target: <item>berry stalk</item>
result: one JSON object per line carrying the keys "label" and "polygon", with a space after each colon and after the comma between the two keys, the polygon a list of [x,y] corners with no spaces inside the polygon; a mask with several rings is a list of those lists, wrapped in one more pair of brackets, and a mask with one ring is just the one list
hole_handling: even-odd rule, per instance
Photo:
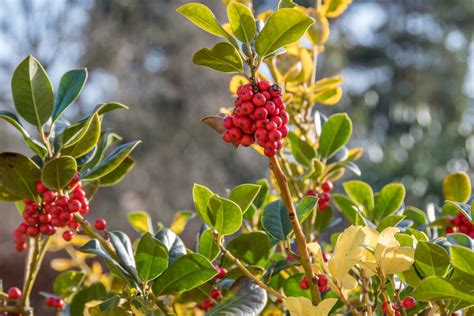
{"label": "berry stalk", "polygon": [[301,257],[301,262],[308,280],[313,305],[318,305],[321,300],[321,296],[317,285],[314,281],[314,274],[306,245],[306,238],[303,232],[295,211],[290,191],[289,190],[287,179],[280,166],[276,156],[269,157],[270,168],[274,174],[281,192],[281,196],[288,210],[288,216],[294,232],[298,250]]}

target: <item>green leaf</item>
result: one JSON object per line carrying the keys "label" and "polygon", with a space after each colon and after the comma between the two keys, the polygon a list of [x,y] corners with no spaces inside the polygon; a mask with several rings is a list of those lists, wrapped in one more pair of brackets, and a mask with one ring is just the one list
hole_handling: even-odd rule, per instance
{"label": "green leaf", "polygon": [[39,156],[43,158],[47,156],[48,152],[45,146],[38,141],[32,138],[29,134],[23,127],[17,116],[13,113],[8,111],[4,111],[0,110],[0,117],[8,122],[12,125],[22,134],[23,138],[30,149]]}
{"label": "green leaf", "polygon": [[269,55],[280,48],[287,45],[297,42],[304,34],[310,25],[314,23],[314,20],[305,14],[293,9],[284,8],[277,11],[269,18],[264,27],[257,37],[255,43],[256,52],[263,57]]}
{"label": "green leaf", "polygon": [[375,216],[377,219],[381,219],[386,216],[390,215],[396,212],[403,204],[405,197],[405,189],[403,184],[397,183],[393,183],[385,186],[381,190],[379,195],[376,196],[375,201]]}
{"label": "green leaf", "polygon": [[420,226],[426,225],[428,222],[428,218],[425,212],[417,208],[410,206],[405,209],[403,215],[405,215],[407,219],[410,219],[414,221],[415,225],[419,227]]}
{"label": "green leaf", "polygon": [[27,122],[40,128],[47,122],[53,112],[54,100],[54,94],[52,85],[46,72],[38,60],[37,60],[29,54],[17,67],[14,72],[11,83],[13,100],[17,111]]}
{"label": "green leaf", "polygon": [[210,219],[207,213],[207,207],[210,199],[214,194],[211,190],[204,186],[195,183],[193,187],[193,199],[195,206],[197,212],[203,221],[205,223],[209,225],[210,225]]}
{"label": "green leaf", "polygon": [[193,57],[193,63],[197,65],[205,66],[220,72],[229,73],[239,73],[243,72],[243,66],[242,61],[239,55],[237,50],[231,45],[225,42],[221,42],[210,48],[204,48],[196,52]]}
{"label": "green leaf", "polygon": [[217,36],[226,38],[234,47],[238,47],[235,39],[226,32],[219,23],[212,12],[209,8],[202,4],[196,3],[189,3],[178,8],[176,11],[182,15],[190,21],[202,29],[209,33]]}
{"label": "green leaf", "polygon": [[[0,176],[0,201],[5,201],[9,202],[16,201],[16,203],[14,204],[22,203],[21,198],[13,195],[10,193],[9,192],[6,186],[4,186],[1,182],[1,174]],[[22,207],[21,212],[23,211],[23,208]],[[19,210],[18,208],[17,206],[17,210]],[[1,166],[0,168],[1,170]]]}
{"label": "green leaf", "polygon": [[206,230],[199,236],[198,249],[198,253],[199,253],[203,255],[208,259],[212,261],[219,255],[220,251],[214,241],[214,236],[212,231],[210,230]]}
{"label": "green leaf", "polygon": [[369,184],[362,181],[354,180],[352,181],[348,181],[343,184],[344,189],[347,194],[356,204],[361,205],[369,212],[374,208],[374,195],[372,189]]}
{"label": "green leaf", "polygon": [[217,195],[213,195],[209,200],[207,207],[207,215],[210,221],[208,225],[213,228],[221,235],[229,235],[234,233],[239,230],[242,224],[243,217],[242,212],[239,206],[234,202],[230,200],[220,197]]}
{"label": "green leaf", "polygon": [[289,132],[288,138],[290,142],[291,146],[291,152],[296,161],[303,165],[303,166],[307,166],[311,163],[313,158],[315,158],[316,154],[314,149],[308,143],[304,141],[298,136],[293,132]]}
{"label": "green leaf", "polygon": [[297,5],[291,0],[280,0],[279,4],[278,5],[278,9],[287,8],[293,8]]}
{"label": "green leaf", "polygon": [[405,217],[404,215],[400,215],[392,214],[382,219],[377,227],[377,231],[381,232],[382,231],[386,228],[390,227],[394,227],[398,225]]}
{"label": "green leaf", "polygon": [[168,250],[169,256],[168,261],[169,259],[169,265],[173,264],[178,259],[186,254],[186,248],[182,240],[178,236],[178,235],[168,228],[164,228],[156,233],[155,238],[162,242]]}
{"label": "green leaf", "polygon": [[474,251],[465,247],[461,246],[450,246],[451,261],[455,271],[465,280],[470,284],[474,284]]}
{"label": "green leaf", "polygon": [[73,144],[64,147],[60,152],[64,155],[69,155],[75,157],[80,157],[84,155],[93,149],[96,145],[99,140],[100,136],[101,128],[101,119],[97,113],[90,118],[90,124],[81,131],[81,137],[76,139]]}
{"label": "green leaf", "polygon": [[448,253],[440,246],[428,242],[420,241],[418,242],[415,252],[415,265],[418,271],[419,271],[426,277],[434,275],[444,277],[449,267],[450,263],[450,259]]}
{"label": "green leaf", "polygon": [[253,265],[264,265],[268,258],[272,247],[270,240],[267,234],[261,231],[256,231],[254,232],[244,233],[233,239],[228,243],[226,248],[237,258],[242,261],[248,264]]}
{"label": "green leaf", "polygon": [[349,221],[351,224],[356,225],[360,225],[364,223],[364,220],[362,216],[358,207],[352,200],[345,196],[340,194],[333,194],[332,199],[336,205],[339,209]]}
{"label": "green leaf", "polygon": [[137,247],[135,258],[138,273],[142,280],[146,282],[153,280],[163,273],[168,268],[168,251],[166,247],[163,243],[156,239],[150,233],[145,233],[140,240]]}
{"label": "green leaf", "polygon": [[72,270],[66,271],[57,276],[53,284],[53,292],[62,298],[66,298],[77,291],[80,287],[85,278],[85,274],[82,272]]}
{"label": "green leaf", "polygon": [[461,233],[452,233],[446,235],[446,240],[450,243],[448,244],[452,245],[462,246],[474,251],[474,239],[471,238],[465,234]]}
{"label": "green leaf", "polygon": [[467,288],[453,281],[445,279],[441,277],[435,276],[431,276],[421,281],[419,285],[415,289],[412,294],[417,300],[422,301],[433,301],[437,300],[455,298],[463,300],[469,302],[470,304],[474,304],[474,294]]}
{"label": "green leaf", "polygon": [[130,157],[126,157],[119,165],[118,167],[117,167],[111,172],[100,178],[100,186],[112,186],[117,184],[122,181],[126,174],[130,172],[133,168],[135,164],[135,163],[134,159]]}
{"label": "green leaf", "polygon": [[133,228],[137,231],[141,233],[153,233],[153,229],[150,217],[148,213],[144,211],[136,211],[129,213],[127,216],[129,222]]}
{"label": "green leaf", "polygon": [[242,184],[233,188],[229,194],[229,199],[233,201],[238,204],[241,209],[244,214],[257,196],[260,190],[260,186],[255,184]]}
{"label": "green leaf", "polygon": [[341,113],[330,116],[329,118],[323,126],[321,133],[319,146],[319,150],[323,158],[330,158],[348,142],[352,133],[352,123],[347,113]]}
{"label": "green leaf", "polygon": [[259,192],[255,198],[253,202],[253,203],[256,208],[260,208],[265,202],[269,195],[270,188],[269,185],[268,181],[264,178],[257,181],[256,184],[260,186],[260,188]]}
{"label": "green leaf", "polygon": [[316,205],[318,201],[318,198],[311,196],[305,196],[298,202],[296,206],[296,210],[300,223],[304,222],[311,214],[315,209]]}
{"label": "green leaf", "polygon": [[62,189],[73,179],[77,169],[77,165],[75,159],[69,156],[62,156],[48,161],[43,167],[41,173],[41,180],[43,184],[47,187],[52,190],[60,191]]}
{"label": "green leaf", "polygon": [[326,230],[331,224],[332,226],[331,220],[333,215],[333,211],[331,207],[329,206],[323,211],[318,211],[316,214],[315,228],[318,232],[322,232]]}
{"label": "green leaf", "polygon": [[467,204],[456,202],[450,201],[446,201],[447,204],[454,206],[455,209],[459,212],[460,212],[473,223],[474,223],[474,218],[472,215],[472,206]]}
{"label": "green leaf", "polygon": [[298,297],[302,296],[311,299],[311,296],[310,291],[302,289],[299,284],[302,279],[304,278],[305,274],[303,273],[296,273],[289,277],[283,284],[283,289],[286,295],[286,296],[293,297]]}
{"label": "green leaf", "polygon": [[110,240],[121,263],[131,270],[133,273],[137,273],[136,269],[136,265],[135,261],[131,242],[129,238],[125,233],[118,231],[114,231],[108,233]]}
{"label": "green leaf", "polygon": [[88,287],[79,291],[76,295],[73,296],[70,306],[70,315],[84,315],[84,309],[86,303],[94,300],[100,300],[106,298],[106,290],[104,286],[100,283],[95,283]]}
{"label": "green leaf", "polygon": [[187,291],[199,286],[212,279],[218,273],[210,261],[200,254],[188,254],[180,257],[153,283],[152,289],[156,296]]}
{"label": "green leaf", "polygon": [[122,137],[115,133],[106,132],[102,132],[96,147],[96,150],[94,155],[92,159],[88,162],[83,167],[84,170],[89,169],[95,166],[103,159],[106,152],[109,149],[117,143],[122,140]]}
{"label": "green leaf", "polygon": [[266,291],[257,285],[251,280],[247,278],[241,278],[234,282],[231,288],[222,301],[205,314],[209,316],[226,315],[260,315],[267,303],[267,295]]}
{"label": "green leaf", "polygon": [[[36,188],[36,183],[39,181],[41,172],[38,166],[30,159],[18,153],[2,153],[0,156],[0,185],[6,192],[9,197],[14,198],[12,197],[35,199],[37,195]],[[2,196],[6,196],[4,193]]]}
{"label": "green leaf", "polygon": [[465,172],[457,172],[449,175],[444,179],[443,184],[443,188],[444,198],[447,200],[451,200],[456,202],[465,203],[468,201],[471,195],[471,185],[469,177]]}
{"label": "green leaf", "polygon": [[249,44],[254,38],[256,31],[256,26],[255,19],[253,15],[251,10],[246,6],[242,4],[234,2],[231,2],[227,7],[227,13],[229,21],[232,32],[241,42]]}
{"label": "green leaf", "polygon": [[111,172],[121,164],[125,160],[141,141],[134,141],[119,146],[112,151],[107,157],[96,166],[91,169],[84,172],[81,177],[84,181],[98,179],[106,175]]}
{"label": "green leaf", "polygon": [[62,77],[59,84],[58,92],[56,96],[52,118],[53,123],[57,120],[68,107],[77,99],[83,88],[87,79],[88,75],[87,69],[83,68],[81,69],[77,69],[71,70],[65,73]]}

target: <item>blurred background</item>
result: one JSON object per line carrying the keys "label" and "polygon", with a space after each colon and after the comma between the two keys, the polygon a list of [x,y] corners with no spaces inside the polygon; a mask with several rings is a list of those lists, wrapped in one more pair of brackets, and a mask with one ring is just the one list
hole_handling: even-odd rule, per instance
{"label": "blurred background", "polygon": [[[135,210],[148,210],[155,220],[168,224],[177,210],[193,210],[191,189],[194,182],[206,185],[218,193],[243,182],[251,182],[267,175],[267,161],[250,150],[235,151],[199,120],[203,116],[217,112],[220,106],[231,106],[232,99],[228,89],[229,76],[191,64],[191,58],[196,50],[213,45],[218,39],[192,25],[176,13],[175,9],[188,1],[142,0],[23,0],[0,0],[0,109],[13,110],[10,86],[11,76],[16,65],[29,53],[37,57],[45,67],[56,87],[62,74],[71,68],[88,67],[90,79],[76,105],[68,110],[67,117],[72,120],[78,119],[97,104],[107,101],[117,101],[129,105],[131,110],[108,114],[105,124],[128,140],[141,139],[144,143],[135,151],[136,167],[119,186],[102,189],[92,203],[90,219],[106,216],[110,226],[130,232],[125,213]],[[341,73],[345,79],[343,99],[337,106],[318,108],[326,114],[344,111],[349,113],[355,125],[351,145],[365,148],[364,158],[359,163],[363,172],[361,179],[370,183],[378,190],[387,182],[400,181],[407,187],[407,203],[422,208],[428,203],[441,201],[441,181],[447,173],[460,170],[469,172],[474,162],[474,0],[445,1],[441,0],[357,1],[339,18],[332,21],[329,45],[319,61],[318,77]],[[17,269],[24,259],[24,254],[15,253],[11,232],[20,219],[12,204],[0,202],[2,221],[0,228],[0,275],[6,287],[21,283],[22,275]],[[29,154],[15,130],[2,121],[0,125],[0,151],[17,151]],[[200,1],[211,7],[220,21],[226,21],[225,9],[219,0]],[[49,289],[52,272],[46,264],[36,289]],[[254,1],[257,12],[276,6],[277,0]],[[192,232],[184,236],[190,246],[193,236]],[[307,6],[313,1],[294,1]]]}

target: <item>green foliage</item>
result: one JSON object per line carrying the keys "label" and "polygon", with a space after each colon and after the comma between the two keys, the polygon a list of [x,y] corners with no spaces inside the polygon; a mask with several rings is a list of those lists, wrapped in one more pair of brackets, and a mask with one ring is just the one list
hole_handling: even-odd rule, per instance
{"label": "green foliage", "polygon": [[152,225],[151,220],[148,213],[144,211],[136,211],[128,214],[128,220],[132,227],[139,232],[144,233],[153,233],[153,229]]}
{"label": "green foliage", "polygon": [[193,63],[199,65],[208,67],[221,72],[230,73],[239,73],[243,71],[243,66],[242,61],[235,47],[225,42],[220,42],[210,49],[206,48],[202,49],[195,53],[193,57]]}
{"label": "green foliage", "polygon": [[319,146],[319,152],[323,158],[330,158],[347,143],[352,133],[352,122],[349,117],[346,113],[339,113],[331,116],[323,126],[322,129]]}
{"label": "green foliage", "polygon": [[260,191],[260,186],[252,184],[243,184],[235,187],[230,191],[229,195],[229,199],[238,204],[244,214],[252,204],[256,198]]}
{"label": "green foliage", "polygon": [[463,203],[467,202],[471,195],[471,185],[469,177],[466,173],[462,172],[457,172],[449,175],[444,179],[443,184],[443,190],[445,199]]}
{"label": "green foliage", "polygon": [[77,69],[71,70],[65,73],[62,77],[60,81],[58,90],[54,104],[54,107],[52,117],[52,121],[55,122],[62,114],[78,97],[84,87],[87,80],[88,74],[87,70],[85,68],[81,69]]}
{"label": "green foliage", "polygon": [[66,271],[57,276],[53,284],[53,289],[54,293],[61,297],[67,298],[78,290],[82,284],[86,275],[82,272],[72,270],[70,271]]}
{"label": "green foliage", "polygon": [[40,177],[40,169],[32,160],[20,154],[14,153],[0,153],[0,188],[2,192],[1,196],[7,198],[7,200],[18,200],[24,198],[32,199],[32,200],[36,199],[37,194],[36,191],[36,184]]}
{"label": "green foliage", "polygon": [[43,167],[41,173],[41,182],[47,187],[52,190],[60,191],[72,180],[75,174],[77,169],[77,164],[73,157],[67,156],[62,156],[48,161]]}
{"label": "green foliage", "polygon": [[261,231],[256,231],[254,232],[244,233],[233,239],[228,243],[226,248],[237,258],[241,261],[251,265],[264,265],[266,261],[270,254],[272,246],[269,238],[267,234]]}
{"label": "green foliage", "polygon": [[237,39],[244,43],[249,44],[253,40],[256,33],[256,28],[255,19],[250,9],[244,5],[235,2],[231,2],[227,7],[227,12],[229,23],[233,33]]}
{"label": "green foliage", "polygon": [[219,255],[220,251],[214,241],[214,235],[212,231],[210,230],[205,230],[200,234],[198,242],[198,253],[202,254],[204,256],[211,261],[212,261]]}
{"label": "green foliage", "polygon": [[156,239],[149,233],[145,233],[140,240],[138,244],[135,256],[135,259],[138,273],[142,280],[146,282],[154,280],[156,278],[167,269],[168,265],[168,251],[164,244]]}
{"label": "green foliage", "polygon": [[170,229],[164,228],[156,233],[155,238],[162,242],[166,247],[168,251],[169,257],[169,263],[170,265],[178,259],[186,254],[186,248],[182,240],[172,231]]}

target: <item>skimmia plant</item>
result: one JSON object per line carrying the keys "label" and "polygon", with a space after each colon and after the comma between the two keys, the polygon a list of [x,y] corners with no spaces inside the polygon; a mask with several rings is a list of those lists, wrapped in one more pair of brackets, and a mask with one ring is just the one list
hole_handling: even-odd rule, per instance
{"label": "skimmia plant", "polygon": [[[272,10],[254,15],[251,1],[226,1],[228,22],[221,25],[207,6],[191,3],[180,7],[177,12],[205,31],[222,39],[213,47],[200,49],[192,58],[195,64],[233,75],[229,85],[235,104],[201,119],[238,150],[254,150],[256,157],[269,160],[269,178],[236,186],[220,197],[204,185],[196,184],[193,189],[195,212],[177,211],[171,226],[153,225],[150,215],[143,211],[129,213],[128,220],[141,237],[135,241],[121,231],[108,231],[105,219],[96,219],[88,203],[98,188],[119,182],[134,165],[130,154],[139,142],[119,145],[120,137],[101,128],[102,118],[108,111],[127,108],[120,103],[103,103],[83,119],[71,123],[62,118],[63,112],[75,101],[87,78],[85,69],[73,70],[64,75],[55,94],[45,71],[36,59],[28,56],[15,71],[12,81],[13,100],[19,116],[37,129],[37,139],[28,134],[16,114],[3,111],[0,116],[19,131],[34,155],[30,157],[14,153],[0,153],[0,199],[15,202],[21,217],[12,237],[18,251],[27,250],[24,285],[1,289],[0,313],[31,315],[30,294],[46,251],[66,250],[67,257],[53,258],[50,266],[61,272],[54,281],[51,293],[41,293],[53,313],[68,315],[281,315],[305,316],[336,314],[373,315],[419,315],[471,313],[474,302],[474,228],[472,220],[471,185],[468,175],[462,172],[450,174],[444,180],[444,203],[440,206],[430,205],[424,210],[405,205],[405,187],[399,183],[388,183],[376,193],[369,184],[358,180],[341,182],[346,171],[360,177],[361,171],[355,162],[363,155],[363,149],[346,147],[352,133],[352,123],[346,112],[324,116],[324,107],[336,105],[342,95],[340,75],[317,79],[317,57],[323,53],[329,33],[329,20],[342,15],[351,0],[316,1],[315,6],[307,8],[283,0]],[[188,221],[197,216],[202,224],[193,244],[186,246],[180,237]]]}

